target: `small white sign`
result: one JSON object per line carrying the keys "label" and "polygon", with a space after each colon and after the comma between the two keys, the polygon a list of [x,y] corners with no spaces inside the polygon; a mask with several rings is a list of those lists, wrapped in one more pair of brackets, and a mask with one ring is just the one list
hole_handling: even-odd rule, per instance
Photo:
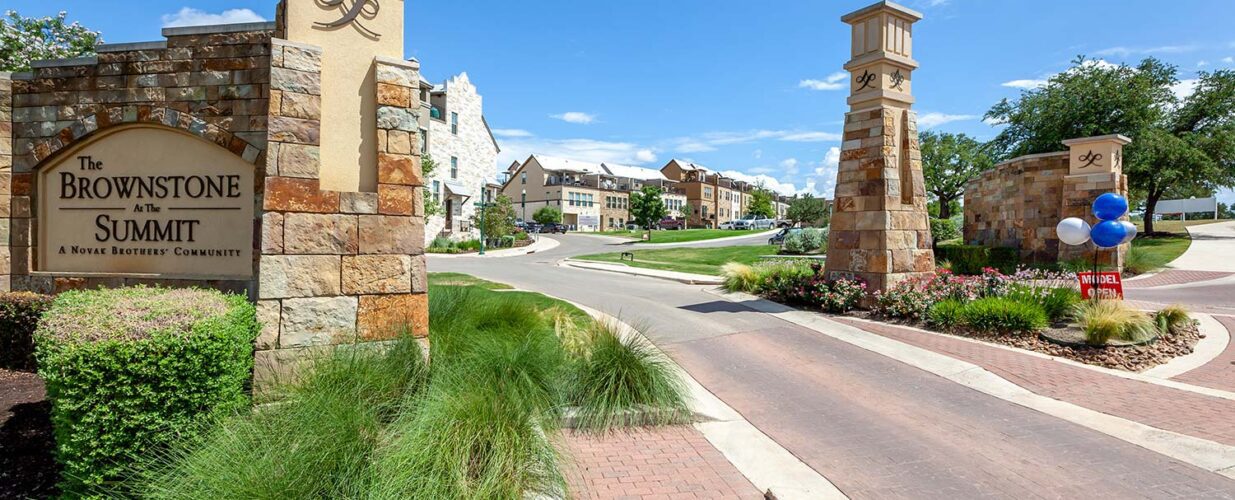
{"label": "small white sign", "polygon": [[1213,212],[1217,211],[1217,201],[1216,197],[1211,197],[1207,198],[1198,198],[1175,200],[1163,200],[1158,202],[1154,210],[1160,214],[1173,214],[1203,212]]}

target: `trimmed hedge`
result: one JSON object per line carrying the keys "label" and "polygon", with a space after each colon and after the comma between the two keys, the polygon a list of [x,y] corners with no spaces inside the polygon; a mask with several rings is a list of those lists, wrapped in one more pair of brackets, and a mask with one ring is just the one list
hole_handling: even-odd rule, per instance
{"label": "trimmed hedge", "polygon": [[236,411],[249,406],[248,383],[253,365],[252,343],[258,331],[254,307],[243,297],[208,290],[135,287],[122,289],[66,292],[55,299],[34,336],[40,376],[45,379],[57,446],[57,458],[63,466],[61,489],[69,494],[87,493],[121,477],[134,462],[161,453],[163,447],[173,442],[195,439],[204,422],[220,414]]}
{"label": "trimmed hedge", "polygon": [[951,269],[955,274],[970,275],[981,275],[984,268],[993,268],[1005,273],[1015,272],[1017,266],[1020,262],[1019,250],[1015,248],[974,246],[975,245],[943,245],[935,247],[935,257],[938,262],[947,261],[951,264]]}
{"label": "trimmed hedge", "polygon": [[48,296],[26,292],[0,293],[0,368],[22,371],[35,371],[34,343],[33,337],[42,313],[50,306],[52,298]]}

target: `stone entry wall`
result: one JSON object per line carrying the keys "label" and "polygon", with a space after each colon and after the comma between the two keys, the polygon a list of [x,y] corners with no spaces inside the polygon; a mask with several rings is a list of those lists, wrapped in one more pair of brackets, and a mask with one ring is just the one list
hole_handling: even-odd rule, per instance
{"label": "stone entry wall", "polygon": [[12,149],[11,164],[0,156],[0,201],[9,243],[0,266],[0,288],[52,293],[69,289],[144,284],[207,286],[242,293],[251,291],[252,282],[231,280],[207,282],[148,278],[51,276],[30,273],[38,269],[35,252],[37,229],[34,194],[34,170],[57,152],[98,131],[130,124],[158,124],[190,133],[214,143],[255,165],[264,164],[270,44],[274,23],[236,25],[210,33],[197,33],[192,29],[166,29],[167,42],[104,45],[96,56],[68,60],[35,62],[33,72],[0,77],[0,89],[11,86],[11,98],[0,95],[0,106],[11,105],[12,113],[0,112],[0,139],[11,128],[12,142],[0,140],[0,155]]}

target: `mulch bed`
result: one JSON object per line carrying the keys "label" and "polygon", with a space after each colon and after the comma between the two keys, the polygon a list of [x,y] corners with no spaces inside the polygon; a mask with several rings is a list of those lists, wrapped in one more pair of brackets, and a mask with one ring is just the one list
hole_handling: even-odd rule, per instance
{"label": "mulch bed", "polygon": [[1068,359],[1086,364],[1134,372],[1139,372],[1168,362],[1177,357],[1191,354],[1199,340],[1204,338],[1194,322],[1170,334],[1160,336],[1155,342],[1137,346],[1109,347],[1065,346],[1045,340],[1038,335],[1013,335],[959,330],[943,332],[930,328],[922,322],[897,321],[875,316],[867,311],[849,313],[850,316],[924,329],[946,334],[1010,346]]}
{"label": "mulch bed", "polygon": [[50,403],[45,400],[44,384],[36,374],[0,369],[0,499],[50,498],[58,494],[55,485],[58,479],[59,467],[54,458],[54,440],[50,420]]}

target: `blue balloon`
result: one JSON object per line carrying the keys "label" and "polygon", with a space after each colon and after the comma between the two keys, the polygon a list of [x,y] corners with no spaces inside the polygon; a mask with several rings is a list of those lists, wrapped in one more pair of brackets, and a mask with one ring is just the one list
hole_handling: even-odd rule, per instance
{"label": "blue balloon", "polygon": [[1118,219],[1127,213],[1128,209],[1128,202],[1123,196],[1113,193],[1106,193],[1098,197],[1093,204],[1093,214],[1099,219],[1103,221],[1110,221]]}
{"label": "blue balloon", "polygon": [[1119,246],[1123,241],[1127,233],[1127,229],[1118,221],[1110,220],[1106,220],[1094,226],[1091,231],[1091,237],[1095,244],[1100,248],[1111,248]]}

